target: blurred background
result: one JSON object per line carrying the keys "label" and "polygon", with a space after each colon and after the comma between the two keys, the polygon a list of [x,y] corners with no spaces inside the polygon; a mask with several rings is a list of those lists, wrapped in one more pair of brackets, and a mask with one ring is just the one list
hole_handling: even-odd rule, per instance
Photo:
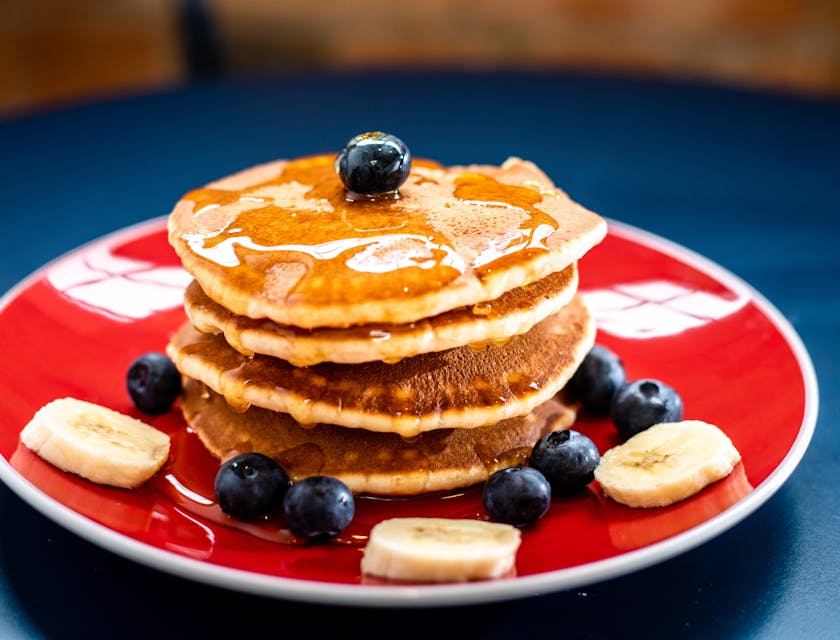
{"label": "blurred background", "polygon": [[840,95],[840,0],[236,0],[0,0],[0,118],[121,94],[159,89],[198,79],[300,69],[441,68],[553,70],[674,78],[803,94]]}

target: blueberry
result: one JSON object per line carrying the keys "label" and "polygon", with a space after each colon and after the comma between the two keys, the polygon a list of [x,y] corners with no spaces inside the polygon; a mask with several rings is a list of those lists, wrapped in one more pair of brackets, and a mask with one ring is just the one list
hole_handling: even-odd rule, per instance
{"label": "blueberry", "polygon": [[599,451],[590,438],[576,431],[566,429],[545,434],[534,446],[530,460],[530,465],[542,473],[550,484],[554,495],[568,494],[582,489],[594,479],[594,471],[600,461]]}
{"label": "blueberry", "polygon": [[140,356],[131,363],[128,369],[126,383],[128,392],[136,407],[145,413],[154,415],[161,414],[169,410],[181,391],[181,375],[171,360],[163,353],[151,352]]}
{"label": "blueberry", "polygon": [[615,393],[626,381],[626,375],[622,362],[614,352],[600,345],[594,345],[569,382],[568,388],[575,399],[579,400],[585,409],[596,414],[607,414],[610,409],[610,403]]}
{"label": "blueberry", "polygon": [[311,476],[296,482],[288,491],[283,502],[283,513],[286,524],[293,534],[311,540],[323,540],[335,537],[350,524],[354,516],[355,506],[352,492],[343,482],[331,476]]}
{"label": "blueberry", "polygon": [[214,487],[217,500],[223,512],[236,518],[247,520],[267,515],[279,508],[289,485],[289,479],[286,471],[272,459],[260,453],[244,453],[228,460],[222,464],[215,478]]}
{"label": "blueberry", "polygon": [[610,412],[611,417],[619,434],[625,439],[629,438],[655,424],[666,422],[675,422],[682,419],[683,405],[681,398],[673,388],[657,380],[645,379],[627,383],[618,390],[613,399]]}
{"label": "blueberry", "polygon": [[492,474],[485,484],[482,499],[487,514],[495,521],[510,524],[519,527],[525,527],[535,522],[545,515],[551,505],[551,487],[542,473],[533,468],[520,466],[506,468]]}
{"label": "blueberry", "polygon": [[411,155],[405,143],[395,136],[380,132],[371,132],[358,135],[349,140],[336,159],[335,168],[347,190],[356,194],[373,195],[395,192],[408,178],[411,165]]}

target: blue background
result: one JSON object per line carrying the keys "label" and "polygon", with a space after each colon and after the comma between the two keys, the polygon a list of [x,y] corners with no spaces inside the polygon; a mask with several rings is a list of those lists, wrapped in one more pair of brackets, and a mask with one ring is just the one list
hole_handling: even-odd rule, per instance
{"label": "blue background", "polygon": [[812,355],[820,387],[820,412],[813,442],[793,476],[766,505],[730,531],[692,551],[635,574],[574,590],[505,603],[436,610],[365,610],[292,603],[242,595],[163,574],[106,552],[61,529],[0,486],[0,638],[289,636],[306,637],[516,637],[545,632],[555,637],[840,638],[836,601],[840,591],[840,383],[837,320],[840,315],[840,102],[669,82],[539,74],[430,74],[288,75],[203,85],[81,106],[0,123],[0,215],[3,241],[0,253],[0,290],[5,291],[43,263],[89,240],[132,223],[167,214],[184,191],[241,168],[271,159],[335,150],[360,130],[387,130],[406,140],[415,154],[447,163],[501,162],[510,154],[533,160],[576,200],[601,214],[658,233],[712,259],[753,285],[792,323]]}

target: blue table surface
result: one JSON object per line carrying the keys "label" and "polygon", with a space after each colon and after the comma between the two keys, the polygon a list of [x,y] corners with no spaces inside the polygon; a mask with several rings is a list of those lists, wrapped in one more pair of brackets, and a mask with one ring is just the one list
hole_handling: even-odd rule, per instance
{"label": "blue table surface", "polygon": [[637,573],[578,589],[508,602],[433,610],[335,608],[249,596],[167,575],[107,552],[58,527],[0,485],[0,638],[310,637],[367,638],[383,636],[516,637],[539,631],[555,637],[840,638],[840,436],[840,373],[837,322],[840,312],[840,102],[662,81],[548,74],[421,74],[303,74],[228,81],[106,101],[0,122],[0,212],[4,244],[0,256],[0,290],[6,290],[45,262],[89,240],[132,223],[167,214],[182,192],[238,169],[274,158],[337,150],[352,134],[368,130],[388,130],[407,140],[414,154],[448,163],[500,163],[510,154],[532,159],[576,199],[597,212],[660,234],[712,259],[759,289],[795,327],[812,356],[820,388],[820,412],[812,444],[788,481],[765,505],[731,530],[689,552]]}

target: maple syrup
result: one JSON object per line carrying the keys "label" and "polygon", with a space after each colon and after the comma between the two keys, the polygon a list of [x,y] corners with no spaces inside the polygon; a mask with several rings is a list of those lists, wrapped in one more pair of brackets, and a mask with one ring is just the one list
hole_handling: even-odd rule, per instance
{"label": "maple syrup", "polygon": [[[482,173],[466,172],[456,176],[453,187],[443,185],[444,168],[430,161],[416,160],[400,198],[349,200],[333,166],[335,155],[321,155],[289,161],[275,178],[241,189],[200,188],[185,195],[184,200],[193,201],[193,217],[224,209],[223,224],[208,225],[207,231],[183,234],[191,253],[225,271],[224,279],[236,288],[259,293],[277,290],[272,280],[275,275],[288,281],[283,291],[289,304],[322,305],[419,296],[438,291],[470,271],[481,277],[510,266],[536,252],[548,250],[543,240],[559,226],[553,217],[537,208],[546,195],[536,189],[504,183]],[[446,209],[447,225],[438,224],[426,208],[429,194],[437,209]],[[498,227],[489,236],[481,226],[489,211]],[[464,244],[478,243],[469,262],[465,258]]]}

